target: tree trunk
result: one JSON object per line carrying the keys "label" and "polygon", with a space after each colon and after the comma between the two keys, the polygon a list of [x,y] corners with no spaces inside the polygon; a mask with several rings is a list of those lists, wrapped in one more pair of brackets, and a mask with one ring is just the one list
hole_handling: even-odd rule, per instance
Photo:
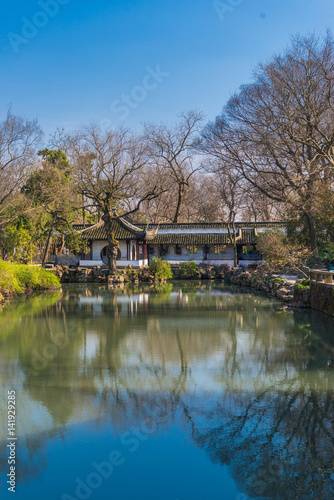
{"label": "tree trunk", "polygon": [[234,267],[238,267],[238,262],[237,247],[238,246],[234,245]]}
{"label": "tree trunk", "polygon": [[61,242],[61,247],[59,251],[60,254],[62,254],[64,250],[65,244],[65,235],[66,234],[62,233]]}
{"label": "tree trunk", "polygon": [[227,225],[229,240],[233,247],[234,257],[234,267],[238,267],[237,245],[236,238],[236,229],[233,221],[232,223],[233,233],[232,235],[231,227],[231,223],[229,222],[228,221]]}
{"label": "tree trunk", "polygon": [[186,190],[182,184],[179,184],[178,195],[178,200],[176,210],[173,221],[173,223],[177,223],[180,213],[183,200]]}
{"label": "tree trunk", "polygon": [[56,220],[56,215],[54,215],[52,221],[51,227],[49,233],[47,243],[44,254],[42,262],[42,265],[44,265],[47,259],[51,243],[53,229],[55,220]]}
{"label": "tree trunk", "polygon": [[313,216],[310,212],[306,212],[305,215],[306,215],[309,229],[310,237],[311,249],[313,256],[314,257],[318,257],[318,245],[316,231],[315,224]]}
{"label": "tree trunk", "polygon": [[109,276],[115,276],[117,271],[116,261],[118,252],[119,244],[118,240],[114,236],[112,229],[112,218],[110,213],[105,213],[102,217],[103,222],[104,220],[105,227],[108,243],[107,255],[108,259],[108,272]]}
{"label": "tree trunk", "polygon": [[82,195],[82,215],[83,225],[85,229],[86,223],[86,217],[85,208],[84,199],[84,195]]}

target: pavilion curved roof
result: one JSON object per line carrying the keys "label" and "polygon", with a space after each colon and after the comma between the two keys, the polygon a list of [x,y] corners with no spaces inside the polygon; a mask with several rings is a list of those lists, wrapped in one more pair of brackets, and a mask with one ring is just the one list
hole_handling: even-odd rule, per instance
{"label": "pavilion curved roof", "polygon": [[[111,224],[112,230],[116,239],[140,239],[144,238],[145,234],[145,230],[134,225],[122,218],[116,218],[111,220]],[[82,240],[102,240],[107,239],[107,236],[103,220],[99,223],[94,225],[84,227],[83,225],[74,225],[73,229],[81,233]]]}

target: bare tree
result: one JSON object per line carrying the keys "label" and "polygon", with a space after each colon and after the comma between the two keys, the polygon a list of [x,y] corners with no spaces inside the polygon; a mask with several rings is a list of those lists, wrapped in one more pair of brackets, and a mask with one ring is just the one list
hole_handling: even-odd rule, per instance
{"label": "bare tree", "polygon": [[102,215],[102,219],[105,225],[108,243],[108,261],[109,273],[112,275],[116,273],[116,259],[119,244],[114,234],[112,220],[135,213],[143,202],[157,197],[162,192],[162,187],[158,184],[150,181],[151,176],[146,174],[150,167],[145,142],[139,138],[122,129],[102,131],[99,127],[93,124],[82,129],[76,136],[71,139],[74,146],[75,168],[75,173],[79,190],[93,205]]}
{"label": "bare tree", "polygon": [[272,221],[285,220],[287,217],[286,208],[283,203],[279,203],[270,199],[255,187],[246,182],[244,184],[244,192],[245,204],[242,210],[242,214],[241,216],[242,220],[258,222],[259,221]]}
{"label": "bare tree", "polygon": [[[210,176],[202,172],[198,172],[189,179],[187,191],[184,196],[179,215],[178,221],[184,223],[207,222],[213,222],[220,219],[221,203],[212,180]],[[140,212],[142,219],[154,224],[159,223],[169,223],[173,221],[175,213],[175,205],[170,201],[178,198],[178,186],[173,183],[169,189],[167,179],[164,184],[168,190],[158,197],[142,204]]]}
{"label": "bare tree", "polygon": [[163,124],[159,125],[148,123],[144,125],[146,138],[150,151],[152,160],[160,169],[163,168],[168,172],[168,181],[170,186],[170,180],[177,188],[177,199],[173,222],[177,223],[179,219],[183,202],[188,189],[191,177],[200,169],[200,163],[195,161],[196,153],[194,146],[196,136],[199,131],[199,127],[203,119],[203,115],[195,110],[180,114],[180,121],[173,127],[169,127]]}
{"label": "bare tree", "polygon": [[209,155],[203,162],[203,166],[207,172],[211,172],[211,192],[215,199],[219,200],[220,208],[220,216],[223,221],[227,223],[228,235],[229,243],[233,246],[234,252],[234,266],[238,266],[237,251],[237,243],[239,235],[237,233],[235,224],[237,217],[241,215],[245,206],[245,200],[247,193],[244,177],[238,169],[228,162],[224,162],[219,158],[213,158]]}
{"label": "bare tree", "polygon": [[333,147],[334,143],[334,44],[331,36],[328,32],[322,41],[313,36],[293,38],[291,45],[283,55],[273,57],[269,63],[260,65],[256,70],[254,83],[241,87],[240,91],[231,98],[225,107],[223,113],[215,122],[208,125],[203,133],[205,150],[213,156],[233,164],[250,184],[272,200],[293,207],[305,216],[308,224],[311,246],[314,256],[318,255],[317,238],[315,222],[316,201],[322,185],[333,181],[334,163]]}
{"label": "bare tree", "polygon": [[[36,161],[36,149],[42,137],[42,132],[36,120],[31,121],[14,115],[11,109],[9,109],[5,118],[0,124],[0,227],[14,219],[18,214],[27,208],[22,204],[19,194],[20,190]],[[20,211],[16,210],[20,205]]]}

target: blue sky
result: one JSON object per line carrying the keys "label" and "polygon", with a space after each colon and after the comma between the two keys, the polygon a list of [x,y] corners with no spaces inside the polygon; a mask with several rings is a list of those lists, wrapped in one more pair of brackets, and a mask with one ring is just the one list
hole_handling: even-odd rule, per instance
{"label": "blue sky", "polygon": [[0,87],[0,115],[3,116],[9,104],[13,105],[14,113],[37,118],[47,135],[60,126],[72,129],[93,120],[105,126],[123,124],[130,127],[139,127],[143,121],[156,121],[173,122],[180,112],[191,109],[201,109],[210,120],[218,114],[233,91],[251,79],[253,67],[287,45],[292,34],[314,32],[322,34],[334,24],[334,4],[333,0],[187,0],[171,0],[167,1],[139,0],[108,1],[104,0],[13,0],[3,2],[0,21],[0,62],[1,66]]}

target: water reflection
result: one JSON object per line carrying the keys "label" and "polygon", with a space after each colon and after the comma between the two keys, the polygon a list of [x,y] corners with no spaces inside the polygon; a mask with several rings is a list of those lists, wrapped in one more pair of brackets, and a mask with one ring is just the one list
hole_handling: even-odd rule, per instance
{"label": "water reflection", "polygon": [[[210,463],[228,466],[228,472],[243,498],[333,498],[334,421],[333,394],[334,371],[330,359],[334,358],[334,320],[315,312],[285,312],[277,309],[274,302],[248,294],[236,294],[220,285],[191,283],[136,287],[121,287],[115,291],[97,286],[67,287],[61,296],[43,297],[4,310],[0,318],[0,379],[2,395],[8,389],[16,388],[18,396],[18,427],[20,442],[20,485],[34,485],[55,465],[49,453],[59,438],[63,444],[63,460],[71,447],[75,459],[81,453],[73,438],[82,426],[93,453],[98,434],[125,441],[149,442],[154,434],[164,450],[163,434],[168,433],[171,440],[176,428],[185,436],[192,447],[204,450],[208,458],[205,470],[209,478]],[[1,425],[1,473],[5,472],[6,407],[3,400],[0,407]],[[235,498],[235,492],[230,494],[213,489],[210,498]],[[107,498],[102,487],[96,494],[96,498]],[[160,481],[159,474],[153,479],[150,474],[150,482]],[[157,498],[146,491],[144,498]],[[64,483],[59,492],[67,491]],[[189,498],[202,498],[193,493]],[[142,459],[138,451],[137,465]],[[69,477],[69,489],[74,481]],[[176,459],[171,455],[170,464]],[[61,498],[57,491],[54,498]]]}

